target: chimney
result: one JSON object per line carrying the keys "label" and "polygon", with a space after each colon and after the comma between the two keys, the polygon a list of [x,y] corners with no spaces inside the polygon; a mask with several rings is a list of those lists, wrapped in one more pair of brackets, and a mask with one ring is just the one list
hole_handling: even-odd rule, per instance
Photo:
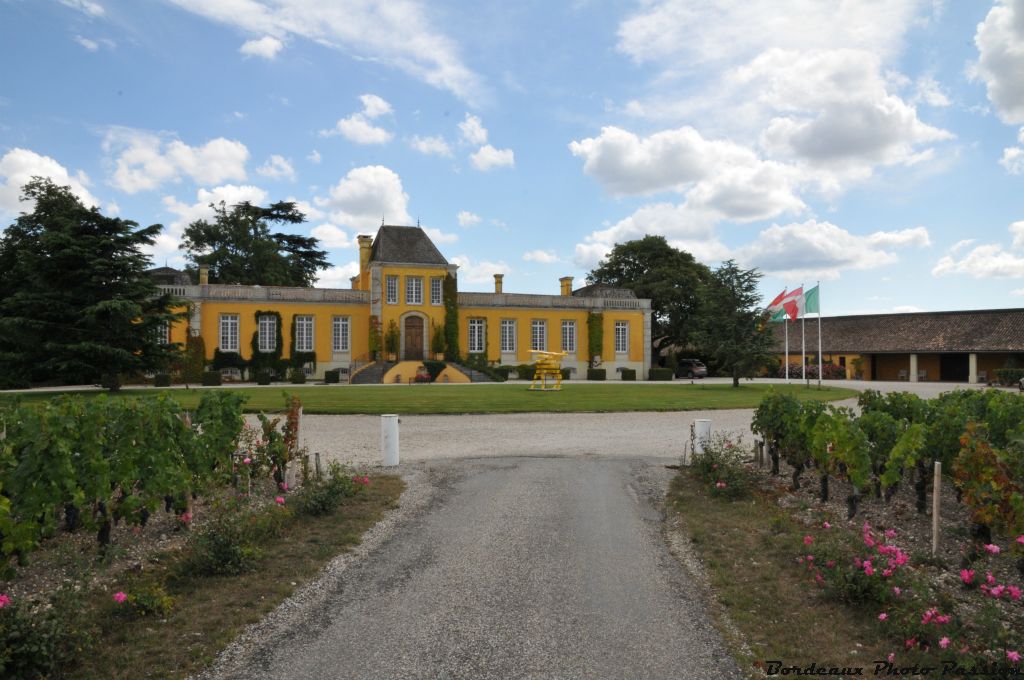
{"label": "chimney", "polygon": [[210,266],[206,264],[199,264],[198,269],[199,285],[209,285],[209,274]]}
{"label": "chimney", "polygon": [[357,274],[356,276],[350,277],[350,281],[351,289],[358,290],[359,282],[360,278]]}
{"label": "chimney", "polygon": [[359,246],[360,264],[359,274],[360,290],[369,290],[369,267],[373,237],[368,235],[357,235],[357,241]]}
{"label": "chimney", "polygon": [[499,294],[503,292],[503,274],[494,274],[494,281],[495,293]]}
{"label": "chimney", "polygon": [[560,292],[561,296],[572,296],[572,287],[573,277],[569,276],[559,278],[561,290]]}

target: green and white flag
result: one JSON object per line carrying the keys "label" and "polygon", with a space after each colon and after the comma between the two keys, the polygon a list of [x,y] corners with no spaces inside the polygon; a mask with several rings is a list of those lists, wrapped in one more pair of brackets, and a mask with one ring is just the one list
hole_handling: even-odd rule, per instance
{"label": "green and white flag", "polygon": [[804,294],[803,307],[803,313],[820,313],[819,287],[817,284],[815,287],[809,290]]}

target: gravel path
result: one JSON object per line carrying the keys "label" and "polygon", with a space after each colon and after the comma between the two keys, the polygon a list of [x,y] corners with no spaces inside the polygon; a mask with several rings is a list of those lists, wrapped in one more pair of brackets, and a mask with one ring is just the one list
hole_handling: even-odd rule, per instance
{"label": "gravel path", "polygon": [[534,458],[441,461],[407,466],[417,478],[410,488],[418,490],[410,508],[403,497],[403,520],[393,525],[390,537],[367,539],[373,546],[345,569],[330,571],[307,592],[307,604],[295,606],[253,630],[204,677],[213,678],[742,678],[703,610],[698,589],[669,552],[661,536],[661,515],[653,502],[661,499],[670,474],[660,459]]}

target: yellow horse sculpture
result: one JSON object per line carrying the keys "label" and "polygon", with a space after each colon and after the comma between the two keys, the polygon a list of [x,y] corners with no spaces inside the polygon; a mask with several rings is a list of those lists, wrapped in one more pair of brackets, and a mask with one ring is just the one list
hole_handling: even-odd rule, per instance
{"label": "yellow horse sculpture", "polygon": [[[562,377],[560,361],[568,354],[564,352],[552,352],[532,350],[531,354],[536,355],[535,364],[535,371],[530,390],[557,391],[561,388]],[[548,379],[553,379],[555,384],[549,385]]]}

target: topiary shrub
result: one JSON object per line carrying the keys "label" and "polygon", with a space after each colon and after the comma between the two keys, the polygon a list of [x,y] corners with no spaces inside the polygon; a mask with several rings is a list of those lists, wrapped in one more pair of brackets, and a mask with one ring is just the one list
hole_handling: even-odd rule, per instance
{"label": "topiary shrub", "polygon": [[292,384],[306,384],[306,377],[305,373],[303,369],[299,367],[295,367],[290,371],[289,379]]}
{"label": "topiary shrub", "polygon": [[606,369],[587,368],[587,380],[596,381],[602,381],[606,380]]}
{"label": "topiary shrub", "polygon": [[258,385],[270,385],[272,381],[273,377],[272,373],[268,370],[260,370],[255,373],[255,380]]}
{"label": "topiary shrub", "polygon": [[430,381],[434,382],[447,365],[444,361],[440,361],[424,360],[423,364],[430,376]]}
{"label": "topiary shrub", "polygon": [[222,377],[220,371],[205,371],[202,375],[202,386],[220,386],[222,383]]}
{"label": "topiary shrub", "polygon": [[325,384],[336,384],[340,383],[340,369],[331,369],[326,371],[325,370],[324,379]]}
{"label": "topiary shrub", "polygon": [[572,370],[569,368],[561,368],[560,371],[562,380],[570,380]]}
{"label": "topiary shrub", "polygon": [[155,387],[169,387],[171,384],[171,378],[170,374],[166,373],[157,373],[154,377],[154,383],[153,383]]}
{"label": "topiary shrub", "polygon": [[626,381],[636,381],[636,369],[624,368],[621,371],[621,380]]}
{"label": "topiary shrub", "polygon": [[495,372],[500,375],[506,380],[508,380],[510,375],[511,371],[515,370],[515,367],[506,365],[502,365],[494,368]]}
{"label": "topiary shrub", "polygon": [[673,378],[673,369],[656,367],[652,367],[649,371],[649,380],[654,381],[671,381]]}

